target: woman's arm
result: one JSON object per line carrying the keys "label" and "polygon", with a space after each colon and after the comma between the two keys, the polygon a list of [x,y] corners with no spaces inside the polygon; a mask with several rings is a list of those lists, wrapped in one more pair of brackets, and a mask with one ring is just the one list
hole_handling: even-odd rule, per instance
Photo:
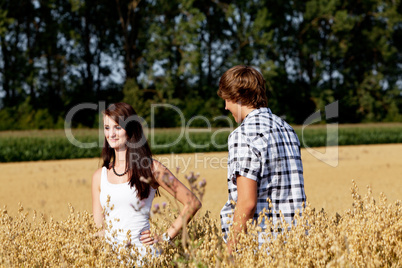
{"label": "woman's arm", "polygon": [[[180,214],[169,228],[168,227],[167,233],[171,239],[177,236],[183,226],[187,224],[201,207],[201,203],[197,197],[183,184],[163,165],[159,162],[154,160],[154,170],[156,175],[156,179],[157,183],[183,205],[183,209],[182,209]],[[146,244],[153,244],[153,239],[149,239],[148,232],[146,231],[141,234],[145,235],[141,241]],[[163,177],[166,172],[168,180],[163,181]]]}
{"label": "woman's arm", "polygon": [[94,174],[92,180],[92,209],[94,220],[96,227],[100,228],[104,228],[104,218],[103,211],[102,207],[100,203],[100,185],[102,168],[99,168]]}

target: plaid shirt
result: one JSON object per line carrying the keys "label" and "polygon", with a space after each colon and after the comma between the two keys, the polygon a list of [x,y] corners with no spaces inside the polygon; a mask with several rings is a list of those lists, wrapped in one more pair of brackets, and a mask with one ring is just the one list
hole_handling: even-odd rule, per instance
{"label": "plaid shirt", "polygon": [[[280,118],[275,115],[267,108],[258,108],[248,114],[239,127],[232,132],[228,139],[229,156],[228,161],[228,191],[229,197],[220,214],[222,230],[225,242],[227,241],[229,229],[232,224],[234,208],[237,201],[237,189],[236,176],[240,175],[256,181],[258,194],[256,211],[253,218],[255,223],[261,211],[266,208],[266,216],[273,221],[274,225],[281,222],[280,211],[288,223],[291,223],[297,210],[302,210],[303,203],[306,199],[304,189],[303,170],[300,151],[300,142],[293,128]],[[263,220],[260,226],[265,230],[266,226]],[[272,203],[272,209],[269,208],[268,197]],[[259,236],[260,246],[262,242],[262,232]]]}

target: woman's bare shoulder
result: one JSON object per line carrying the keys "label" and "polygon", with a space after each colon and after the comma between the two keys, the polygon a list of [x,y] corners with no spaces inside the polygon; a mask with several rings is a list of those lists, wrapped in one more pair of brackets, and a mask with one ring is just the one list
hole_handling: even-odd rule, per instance
{"label": "woman's bare shoulder", "polygon": [[102,171],[103,167],[102,167],[98,169],[94,172],[92,179],[93,177],[93,180],[100,181]]}
{"label": "woman's bare shoulder", "polygon": [[155,159],[153,159],[153,171],[162,174],[166,172],[170,173],[170,170],[163,164],[159,161]]}

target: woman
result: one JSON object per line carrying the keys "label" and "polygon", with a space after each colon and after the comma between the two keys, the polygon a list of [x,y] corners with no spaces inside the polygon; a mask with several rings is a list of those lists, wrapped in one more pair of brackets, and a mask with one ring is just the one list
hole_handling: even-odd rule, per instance
{"label": "woman", "polygon": [[[103,114],[105,140],[102,152],[103,166],[94,173],[92,181],[92,205],[94,220],[97,227],[102,228],[107,239],[114,247],[132,245],[136,247],[140,253],[139,260],[146,254],[146,245],[150,245],[154,254],[153,244],[159,241],[168,241],[174,238],[179,232],[182,226],[188,222],[201,206],[200,200],[188,189],[164,166],[159,162],[153,159],[150,148],[143,132],[142,126],[133,108],[125,103],[117,103],[109,106]],[[153,199],[159,185],[184,205],[181,213],[166,232],[153,237],[150,233],[149,215]]]}

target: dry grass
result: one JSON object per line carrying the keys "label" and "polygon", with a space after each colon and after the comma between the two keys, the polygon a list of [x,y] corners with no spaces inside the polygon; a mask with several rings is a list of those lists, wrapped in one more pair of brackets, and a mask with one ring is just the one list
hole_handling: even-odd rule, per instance
{"label": "dry grass", "polygon": [[[145,267],[307,267],[348,267],[400,267],[402,263],[402,203],[398,201],[392,204],[388,203],[384,195],[375,200],[369,188],[365,197],[361,196],[355,183],[352,188],[353,205],[341,216],[337,215],[329,216],[325,212],[316,211],[308,204],[302,216],[296,220],[300,223],[274,238],[269,233],[267,240],[259,251],[256,236],[257,229],[249,224],[249,233],[240,237],[237,254],[229,255],[220,235],[219,223],[207,215],[198,215],[173,245],[159,244],[162,254],[158,257],[151,257],[144,259]],[[119,256],[113,252],[103,238],[97,238],[92,235],[96,232],[91,215],[85,212],[75,212],[70,206],[70,215],[65,221],[39,219],[34,212],[32,221],[27,219],[28,215],[21,206],[16,217],[11,217],[6,210],[0,210],[0,265],[6,267],[41,267],[126,266],[131,267],[136,261],[136,255],[129,255],[130,249],[123,248]],[[178,213],[176,209],[168,205],[163,209],[155,212],[161,216],[157,221],[152,221],[153,231],[159,233],[163,232]]]}
{"label": "dry grass", "polygon": [[[391,203],[402,197],[402,163],[400,159],[402,144],[392,144],[388,145],[352,146],[339,147],[339,162],[337,166],[333,167],[319,160],[302,148],[306,194],[311,206],[319,210],[323,209],[330,215],[342,212],[349,208],[352,201],[349,191],[352,179],[362,186],[370,185],[377,197],[382,192],[386,194]],[[10,214],[15,215],[18,209],[18,203],[22,204],[27,212],[36,211],[45,215],[46,220],[51,216],[56,220],[64,220],[69,214],[68,202],[78,211],[91,211],[91,180],[93,173],[101,164],[100,159],[77,159],[73,160],[46,161],[11,163],[0,163],[0,207],[7,205]],[[212,219],[219,219],[219,211],[227,200],[226,163],[227,152],[217,153],[183,154],[177,155],[158,155],[157,157],[173,171],[180,165],[179,179],[183,179],[191,170],[207,180],[206,192],[203,203],[203,211],[210,210]],[[154,202],[165,202],[165,198],[156,198]],[[323,153],[323,148],[313,148],[319,151]],[[326,155],[327,160],[331,160],[331,155]]]}
{"label": "dry grass", "polygon": [[[400,201],[402,192],[402,164],[400,160],[401,144],[392,145],[352,146],[339,147],[339,162],[336,167],[328,166],[303,149],[302,154],[305,172],[306,195],[309,203],[303,215],[308,225],[300,225],[268,242],[269,254],[264,250],[256,251],[253,231],[241,241],[241,253],[230,258],[220,236],[219,211],[227,198],[226,167],[206,168],[212,165],[220,165],[217,161],[226,157],[226,153],[207,153],[196,156],[192,153],[178,158],[174,155],[159,156],[173,171],[179,164],[182,168],[177,177],[182,180],[192,170],[201,174],[200,179],[205,178],[207,182],[202,209],[188,227],[188,239],[177,238],[174,245],[162,245],[164,253],[159,258],[149,260],[149,266],[208,267],[313,267],[317,266],[340,267],[402,267],[402,210]],[[102,266],[111,267],[121,264],[124,258],[120,259],[110,250],[104,240],[92,236],[95,231],[91,214],[90,179],[93,172],[100,164],[99,159],[15,163],[1,164],[0,195],[1,205],[9,206],[0,210],[0,267],[39,267]],[[176,206],[172,203],[154,215],[152,223],[154,232],[163,232],[178,213]],[[352,182],[353,178],[360,187],[370,186],[363,198]],[[167,198],[155,198],[155,204],[165,202]],[[325,162],[334,155],[327,154]],[[187,165],[185,171],[183,163]],[[18,206],[19,201],[23,206]]]}

